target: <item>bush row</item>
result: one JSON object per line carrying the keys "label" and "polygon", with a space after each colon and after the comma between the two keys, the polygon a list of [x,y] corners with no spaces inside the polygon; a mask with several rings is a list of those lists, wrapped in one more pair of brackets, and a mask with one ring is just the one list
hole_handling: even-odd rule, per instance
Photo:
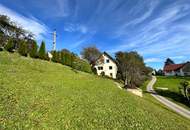
{"label": "bush row", "polygon": [[81,59],[75,54],[69,51],[69,50],[64,49],[60,51],[52,51],[51,54],[53,55],[52,60],[54,62],[61,63],[61,64],[69,66],[77,70],[78,70],[90,73],[92,72],[90,64],[86,61],[82,59]]}
{"label": "bush row", "polygon": [[77,70],[86,72],[90,73],[92,72],[90,64],[86,61],[82,59],[75,54],[71,52],[68,50],[64,49],[60,51],[53,51],[51,52],[52,56],[51,58],[49,57],[47,52],[46,51],[45,43],[43,40],[42,42],[39,48],[39,49],[36,41],[33,41],[29,43],[27,41],[23,40],[20,41],[17,48],[15,45],[13,39],[9,39],[4,47],[4,49],[10,52],[18,51],[19,54],[23,56],[28,56],[28,55],[33,58],[38,58],[44,60],[51,60],[52,62],[61,63],[61,64],[66,65],[72,67],[72,68]]}

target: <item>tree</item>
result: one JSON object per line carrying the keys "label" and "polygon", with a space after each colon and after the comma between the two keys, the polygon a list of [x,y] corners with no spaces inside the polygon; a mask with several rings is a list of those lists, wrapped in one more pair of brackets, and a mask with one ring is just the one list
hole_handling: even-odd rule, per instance
{"label": "tree", "polygon": [[150,74],[150,69],[145,66],[143,59],[137,52],[117,52],[116,55],[116,60],[118,64],[118,73],[121,73],[119,74],[118,74],[123,81],[125,82],[125,86],[128,87],[132,88],[139,87],[144,81],[148,75],[149,72]]}
{"label": "tree", "polygon": [[94,46],[90,47],[84,48],[82,52],[81,51],[82,58],[87,59],[85,60],[89,60],[87,61],[92,65],[94,65],[95,62],[101,54],[101,52]]}
{"label": "tree", "polygon": [[160,70],[156,71],[156,75],[161,76],[165,75],[164,74],[164,73],[162,69],[158,69]]}
{"label": "tree", "polygon": [[165,62],[165,65],[168,65],[175,64],[174,61],[169,58],[167,58]]}
{"label": "tree", "polygon": [[8,40],[8,39],[12,38],[14,40],[13,44],[14,42],[14,49],[18,49],[20,41],[26,39],[24,38],[28,39],[31,39],[31,36],[33,36],[31,33],[25,30],[21,27],[19,26],[15,23],[10,20],[10,18],[4,15],[0,15],[0,46],[3,46],[4,47],[6,43]]}
{"label": "tree", "polygon": [[38,53],[37,55],[38,51],[37,53],[38,49],[37,42],[35,41],[31,44],[31,48],[30,46],[29,51],[30,57],[34,58],[38,58],[37,57]]}
{"label": "tree", "polygon": [[21,41],[19,45],[19,49],[18,50],[19,54],[23,56],[27,56],[27,46],[25,41]]}
{"label": "tree", "polygon": [[10,51],[8,52],[13,52],[14,46],[13,39],[9,39],[6,45],[5,46],[5,50]]}
{"label": "tree", "polygon": [[40,59],[44,59],[45,60],[46,59],[46,55],[45,42],[43,40],[39,49],[38,56]]}
{"label": "tree", "polygon": [[74,54],[75,58],[74,56],[74,61],[72,63],[72,68],[77,69],[75,70],[83,71],[89,73],[91,73],[92,72],[90,64],[85,60],[80,59],[80,58],[75,55]]}
{"label": "tree", "polygon": [[181,81],[180,83],[180,87],[178,88],[182,91],[181,92],[188,101],[190,101],[190,89],[189,82],[187,81]]}

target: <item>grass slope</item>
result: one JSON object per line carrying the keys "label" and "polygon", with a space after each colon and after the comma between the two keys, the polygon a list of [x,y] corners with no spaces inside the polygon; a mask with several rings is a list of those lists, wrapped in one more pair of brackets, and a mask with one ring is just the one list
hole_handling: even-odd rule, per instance
{"label": "grass slope", "polygon": [[164,107],[150,97],[140,98],[117,88],[111,80],[105,79],[92,75],[86,73],[73,71],[71,68],[57,64],[39,60],[22,57],[16,54],[11,54],[4,52],[0,52],[0,129],[116,129],[151,129],[158,130],[156,129],[167,130],[185,130],[190,128],[190,122],[182,117]]}
{"label": "grass slope", "polygon": [[[171,77],[173,76],[168,77],[162,76],[158,76],[157,79],[157,81],[155,85],[154,86],[155,90],[161,95],[175,102],[183,107],[184,107],[190,110],[190,104],[188,102],[180,92],[179,90],[180,82],[184,80],[190,81],[190,77],[175,77],[177,76]],[[163,90],[157,89],[157,87],[168,88],[168,90]]]}

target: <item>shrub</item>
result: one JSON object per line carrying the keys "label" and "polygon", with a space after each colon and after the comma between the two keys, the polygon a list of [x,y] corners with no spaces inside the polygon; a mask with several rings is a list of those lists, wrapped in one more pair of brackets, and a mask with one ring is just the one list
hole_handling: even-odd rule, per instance
{"label": "shrub", "polygon": [[13,39],[9,39],[6,45],[5,46],[5,50],[10,51],[8,52],[13,52],[14,48],[14,44]]}
{"label": "shrub", "polygon": [[30,56],[30,57],[35,58],[37,58],[37,54],[38,52],[37,51],[38,47],[36,41],[34,41],[31,46],[31,48],[29,52]]}
{"label": "shrub", "polygon": [[97,69],[95,67],[91,66],[91,69],[94,74],[97,74]]}
{"label": "shrub", "polygon": [[72,67],[77,70],[83,71],[88,73],[92,73],[91,67],[89,63],[83,60],[78,58],[79,57],[75,57]]}
{"label": "shrub", "polygon": [[181,81],[180,84],[179,89],[182,95],[184,95],[185,98],[189,101],[190,101],[190,89],[189,82],[187,81]]}
{"label": "shrub", "polygon": [[53,51],[50,53],[53,55],[52,60],[54,62],[61,63],[60,57],[61,58],[59,53],[61,52]]}
{"label": "shrub", "polygon": [[103,77],[105,77],[105,72],[103,71],[99,74]]}
{"label": "shrub", "polygon": [[5,49],[2,47],[0,47],[0,51],[3,51]]}
{"label": "shrub", "polygon": [[19,54],[23,56],[27,56],[27,46],[25,41],[21,41],[18,49]]}

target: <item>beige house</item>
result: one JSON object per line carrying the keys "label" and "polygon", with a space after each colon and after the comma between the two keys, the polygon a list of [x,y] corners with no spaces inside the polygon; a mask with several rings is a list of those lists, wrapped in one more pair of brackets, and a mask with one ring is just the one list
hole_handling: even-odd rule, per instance
{"label": "beige house", "polygon": [[118,70],[116,62],[108,53],[104,52],[98,59],[95,64],[95,69],[96,67],[97,73],[98,75],[102,75],[103,74],[109,77],[116,79],[117,72]]}
{"label": "beige house", "polygon": [[165,65],[163,71],[164,71],[164,75],[167,76],[190,76],[190,62],[186,62],[186,63],[179,64],[175,64]]}

